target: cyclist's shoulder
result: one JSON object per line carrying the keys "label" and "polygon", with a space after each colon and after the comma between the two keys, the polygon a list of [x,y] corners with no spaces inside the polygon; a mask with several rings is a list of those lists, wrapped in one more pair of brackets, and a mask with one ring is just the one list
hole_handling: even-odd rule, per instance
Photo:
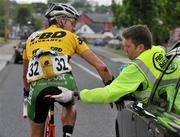
{"label": "cyclist's shoulder", "polygon": [[43,33],[43,30],[39,30],[34,32],[28,37],[27,41],[28,40],[31,40],[35,38],[40,34]]}

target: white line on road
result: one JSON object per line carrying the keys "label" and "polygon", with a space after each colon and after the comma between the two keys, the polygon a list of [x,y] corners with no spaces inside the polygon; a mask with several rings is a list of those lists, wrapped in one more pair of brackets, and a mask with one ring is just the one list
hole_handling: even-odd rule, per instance
{"label": "white line on road", "polygon": [[80,64],[72,60],[71,61],[72,63],[76,65],[90,74],[97,78],[101,80],[101,77],[90,70],[86,68]]}

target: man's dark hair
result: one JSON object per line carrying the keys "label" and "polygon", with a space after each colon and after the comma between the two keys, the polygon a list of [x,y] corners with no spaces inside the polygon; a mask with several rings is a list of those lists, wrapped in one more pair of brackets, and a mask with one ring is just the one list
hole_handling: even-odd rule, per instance
{"label": "man's dark hair", "polygon": [[149,29],[146,25],[134,25],[130,27],[125,30],[122,34],[122,36],[126,39],[131,39],[132,41],[135,45],[144,44],[146,50],[151,48],[152,46],[152,35]]}

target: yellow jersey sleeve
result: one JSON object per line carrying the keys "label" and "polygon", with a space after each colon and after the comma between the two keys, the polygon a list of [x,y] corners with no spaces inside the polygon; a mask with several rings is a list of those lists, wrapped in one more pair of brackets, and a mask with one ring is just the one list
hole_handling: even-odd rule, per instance
{"label": "yellow jersey sleeve", "polygon": [[[28,60],[28,57],[26,53],[26,46],[25,44],[25,49],[23,51],[23,58],[24,60]],[[26,43],[27,45],[27,40]]]}
{"label": "yellow jersey sleeve", "polygon": [[76,35],[75,36],[75,41],[77,46],[76,47],[76,53],[79,54],[80,54],[89,49],[88,45],[80,38]]}

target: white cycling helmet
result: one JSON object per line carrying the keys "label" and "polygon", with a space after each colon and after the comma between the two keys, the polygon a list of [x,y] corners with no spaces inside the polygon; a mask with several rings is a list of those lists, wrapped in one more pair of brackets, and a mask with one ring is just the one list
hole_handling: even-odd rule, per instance
{"label": "white cycling helmet", "polygon": [[79,16],[79,14],[76,9],[72,6],[68,4],[60,3],[53,3],[49,8],[45,14],[45,17],[50,21],[54,19],[55,19],[56,16],[60,15],[64,15],[68,17],[75,18],[77,20]]}

